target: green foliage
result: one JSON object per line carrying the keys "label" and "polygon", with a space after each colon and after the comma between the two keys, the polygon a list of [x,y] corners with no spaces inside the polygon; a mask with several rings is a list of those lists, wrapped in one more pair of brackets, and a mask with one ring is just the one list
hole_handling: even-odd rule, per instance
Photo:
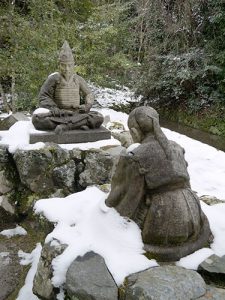
{"label": "green foliage", "polygon": [[201,49],[190,49],[190,52],[180,55],[174,55],[158,56],[152,57],[152,60],[148,62],[149,69],[144,71],[144,75],[140,82],[140,87],[144,92],[143,94],[145,99],[148,99],[148,102],[154,106],[159,108],[160,106],[169,107],[181,107],[191,112],[195,112],[205,108],[219,101],[223,101],[222,95],[218,91],[218,85],[217,78],[221,76],[222,71],[219,67],[207,65],[207,55]]}
{"label": "green foliage", "polygon": [[[20,12],[16,4],[0,5],[0,18],[3,25],[0,31],[0,39],[3,40],[3,46],[0,46],[0,64],[2,67],[0,73],[0,82],[8,81],[6,85],[4,85],[5,91],[12,94],[12,82],[15,81],[15,93],[17,96],[17,109],[31,109],[37,106],[37,95],[40,88],[47,75],[53,72],[57,69],[57,61],[58,51],[62,45],[64,40],[68,39],[72,45],[77,43],[77,37],[75,33],[78,25],[78,19],[86,19],[90,13],[91,3],[89,0],[81,2],[84,10],[87,6],[89,10],[82,14],[82,10],[77,6],[79,2],[69,1],[67,8],[71,14],[64,10],[65,1],[38,0],[40,1],[30,0],[26,2],[26,14]],[[78,18],[74,18],[75,11]]]}
{"label": "green foliage", "polygon": [[81,70],[81,74],[85,74],[88,78],[101,85],[108,85],[112,80],[115,84],[115,80],[123,83],[127,78],[129,72],[134,66],[130,56],[124,51],[121,39],[124,38],[123,43],[126,41],[126,36],[122,25],[119,20],[124,11],[124,8],[115,4],[107,4],[109,3],[97,6],[90,17],[87,22],[78,28],[79,32],[80,45],[76,46],[76,51],[79,64],[78,70]]}
{"label": "green foliage", "polygon": [[143,94],[145,103],[158,107],[164,106],[172,108],[176,107],[180,107],[192,113],[203,110],[215,105],[225,106],[224,98],[225,52],[224,53],[225,45],[224,37],[225,29],[225,5],[220,1],[208,0],[210,1],[197,1],[187,0],[185,1],[150,1],[150,5],[146,6],[145,13],[138,13],[138,8],[140,11],[140,5],[136,2],[136,10],[138,14],[135,22],[141,24],[137,18],[142,17],[142,23],[145,29],[142,46],[141,60],[141,75],[138,84],[138,93]]}
{"label": "green foliage", "polygon": [[[69,0],[28,0],[30,1],[3,2],[0,6],[0,20],[3,25],[0,30],[0,39],[2,42],[0,48],[0,63],[1,67],[0,76],[0,83],[8,83],[4,86],[5,92],[17,95],[17,109],[25,110],[34,108],[37,104],[37,95],[40,88],[47,75],[57,70],[57,60],[58,52],[62,45],[64,40],[68,40],[73,51],[77,62],[76,70],[87,79],[90,79],[100,84],[109,85],[109,83],[124,82],[129,75],[134,65],[131,61],[129,55],[125,53],[123,43],[126,42],[126,31],[119,21],[124,10],[123,6],[113,1],[99,1],[101,2],[86,0],[79,1]],[[15,92],[13,89],[15,82]]]}
{"label": "green foliage", "polygon": [[177,0],[172,1],[158,0],[76,0],[23,0],[9,1],[3,0],[0,4],[0,67],[0,82],[5,92],[17,95],[17,109],[31,109],[37,105],[37,95],[40,88],[47,75],[57,70],[57,54],[64,40],[68,40],[74,52],[76,63],[76,71],[87,79],[94,81],[98,84],[112,87],[116,84],[126,84],[137,89],[137,93],[142,94],[146,103],[158,107],[165,106],[169,108],[177,107],[195,113],[215,106],[224,107],[225,79],[225,4],[219,0],[187,0],[183,1]]}

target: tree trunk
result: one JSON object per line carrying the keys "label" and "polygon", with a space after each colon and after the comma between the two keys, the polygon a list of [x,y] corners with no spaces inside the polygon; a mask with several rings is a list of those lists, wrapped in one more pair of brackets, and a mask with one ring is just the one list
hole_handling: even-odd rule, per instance
{"label": "tree trunk", "polygon": [[5,111],[8,113],[9,113],[9,107],[7,102],[6,95],[5,94],[2,86],[0,82],[0,93],[2,97],[4,110]]}
{"label": "tree trunk", "polygon": [[12,113],[15,113],[16,112],[16,108],[15,104],[16,100],[15,89],[15,75],[13,74],[11,78],[11,101],[12,101],[11,103]]}

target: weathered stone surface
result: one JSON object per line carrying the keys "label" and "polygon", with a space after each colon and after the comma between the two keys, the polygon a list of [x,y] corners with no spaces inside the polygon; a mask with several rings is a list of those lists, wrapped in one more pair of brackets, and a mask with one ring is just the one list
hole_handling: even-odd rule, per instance
{"label": "weathered stone surface", "polygon": [[96,149],[87,150],[84,162],[85,166],[84,171],[80,174],[79,181],[79,182],[82,187],[86,187],[95,184],[100,185],[111,182],[110,181],[113,173],[113,166],[118,162],[119,154],[122,149],[119,145],[119,147],[115,147],[107,149],[108,150]]}
{"label": "weathered stone surface", "polygon": [[18,256],[14,253],[5,249],[0,245],[0,300],[5,300],[14,290],[17,286],[19,282],[23,267],[19,264]]}
{"label": "weathered stone surface", "polygon": [[225,287],[225,256],[220,257],[215,255],[213,255],[209,257],[200,264],[198,268],[198,272],[203,276],[206,281],[206,282],[213,283],[218,286],[220,286]]}
{"label": "weathered stone surface", "polygon": [[71,158],[75,160],[76,161],[81,161],[83,157],[82,158],[83,154],[82,155],[83,151],[82,150],[78,148],[75,148],[69,151]]}
{"label": "weathered stone surface", "polygon": [[225,298],[225,290],[223,289],[218,288],[211,286],[207,286],[207,290],[205,295],[197,299],[200,300],[224,300]]}
{"label": "weathered stone surface", "polygon": [[12,160],[12,156],[8,151],[8,146],[4,145],[0,145],[0,195],[3,194],[5,194],[11,192],[15,188],[17,179],[17,175],[18,175]]}
{"label": "weathered stone surface", "polygon": [[68,163],[61,166],[53,169],[53,180],[56,186],[63,188],[61,187],[68,189],[68,191],[72,192],[74,191],[75,179],[75,175],[76,169],[75,162],[71,160]]}
{"label": "weathered stone surface", "polygon": [[48,193],[55,190],[53,178],[53,171],[56,167],[61,166],[68,163],[70,159],[69,151],[64,150],[55,144],[50,144],[45,147],[41,149],[37,150],[23,151],[25,150],[17,150],[14,155],[14,159],[18,170],[21,182],[28,188],[33,192],[38,193]]}
{"label": "weathered stone surface", "polygon": [[111,135],[110,131],[101,126],[102,127],[94,129],[86,130],[82,130],[78,129],[76,130],[66,131],[61,135],[59,135],[52,131],[47,132],[33,133],[30,136],[30,143],[32,144],[38,142],[53,142],[59,144],[81,143],[90,142],[94,142],[96,141],[110,139]]}
{"label": "weathered stone surface", "polygon": [[0,130],[7,130],[14,124],[18,121],[29,121],[29,118],[22,113],[21,112],[17,112],[17,113],[12,114],[7,117],[4,119],[0,121]]}
{"label": "weathered stone surface", "polygon": [[37,271],[34,278],[33,287],[33,293],[39,297],[41,299],[47,300],[50,299],[52,300],[55,299],[54,294],[53,288],[54,288],[52,284],[51,279],[53,275],[52,272],[52,268],[51,264],[53,259],[64,251],[66,247],[66,245],[56,245],[52,246],[48,243],[43,246],[40,259],[38,265]]}
{"label": "weathered stone surface", "polygon": [[9,158],[8,147],[7,145],[0,145],[0,166],[2,167],[5,163],[9,162]]}
{"label": "weathered stone surface", "polygon": [[6,172],[4,169],[0,171],[0,194],[4,194],[7,193],[12,190],[14,186],[12,182],[13,181],[8,180],[8,177]]}
{"label": "weathered stone surface", "polygon": [[93,252],[89,252],[82,257],[79,257],[72,263],[67,272],[66,279],[66,289],[69,299],[92,300],[118,300],[118,290],[116,285],[113,279],[106,266],[103,258],[97,254]]}
{"label": "weathered stone surface", "polygon": [[152,300],[175,300],[192,299],[196,299],[202,296],[206,293],[206,285],[204,281],[200,275],[196,272],[191,270],[187,270],[179,267],[171,266],[164,267],[160,267],[152,268],[142,272],[133,274],[126,278],[125,283],[124,300],[141,300],[145,299]]}
{"label": "weathered stone surface", "polygon": [[15,214],[15,206],[14,206],[10,203],[9,198],[10,195],[1,195],[0,198],[0,207],[1,207],[7,212],[12,215]]}

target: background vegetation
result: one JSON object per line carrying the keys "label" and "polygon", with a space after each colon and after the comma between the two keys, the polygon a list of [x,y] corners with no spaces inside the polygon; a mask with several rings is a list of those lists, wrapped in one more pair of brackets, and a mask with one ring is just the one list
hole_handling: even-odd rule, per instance
{"label": "background vegetation", "polygon": [[225,1],[219,0],[94,0],[1,0],[0,5],[0,89],[3,101],[8,92],[14,100],[11,109],[31,110],[36,106],[38,90],[46,76],[57,69],[57,54],[63,42],[66,38],[73,49],[76,60],[76,71],[87,79],[104,86],[113,86],[125,84],[135,89],[137,93],[143,95],[143,102],[159,109],[166,115],[176,120],[181,119],[188,124],[194,125],[192,118],[204,121],[210,119],[209,123],[205,123],[203,127],[212,132],[225,135],[225,123],[224,119],[225,103]]}

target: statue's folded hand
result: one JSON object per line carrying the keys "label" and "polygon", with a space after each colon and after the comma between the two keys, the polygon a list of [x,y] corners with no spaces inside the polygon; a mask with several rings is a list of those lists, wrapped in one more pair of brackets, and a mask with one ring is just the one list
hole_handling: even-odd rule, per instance
{"label": "statue's folded hand", "polygon": [[50,109],[50,110],[52,114],[52,115],[56,117],[57,115],[57,117],[60,116],[61,116],[61,111],[58,107],[54,107]]}

